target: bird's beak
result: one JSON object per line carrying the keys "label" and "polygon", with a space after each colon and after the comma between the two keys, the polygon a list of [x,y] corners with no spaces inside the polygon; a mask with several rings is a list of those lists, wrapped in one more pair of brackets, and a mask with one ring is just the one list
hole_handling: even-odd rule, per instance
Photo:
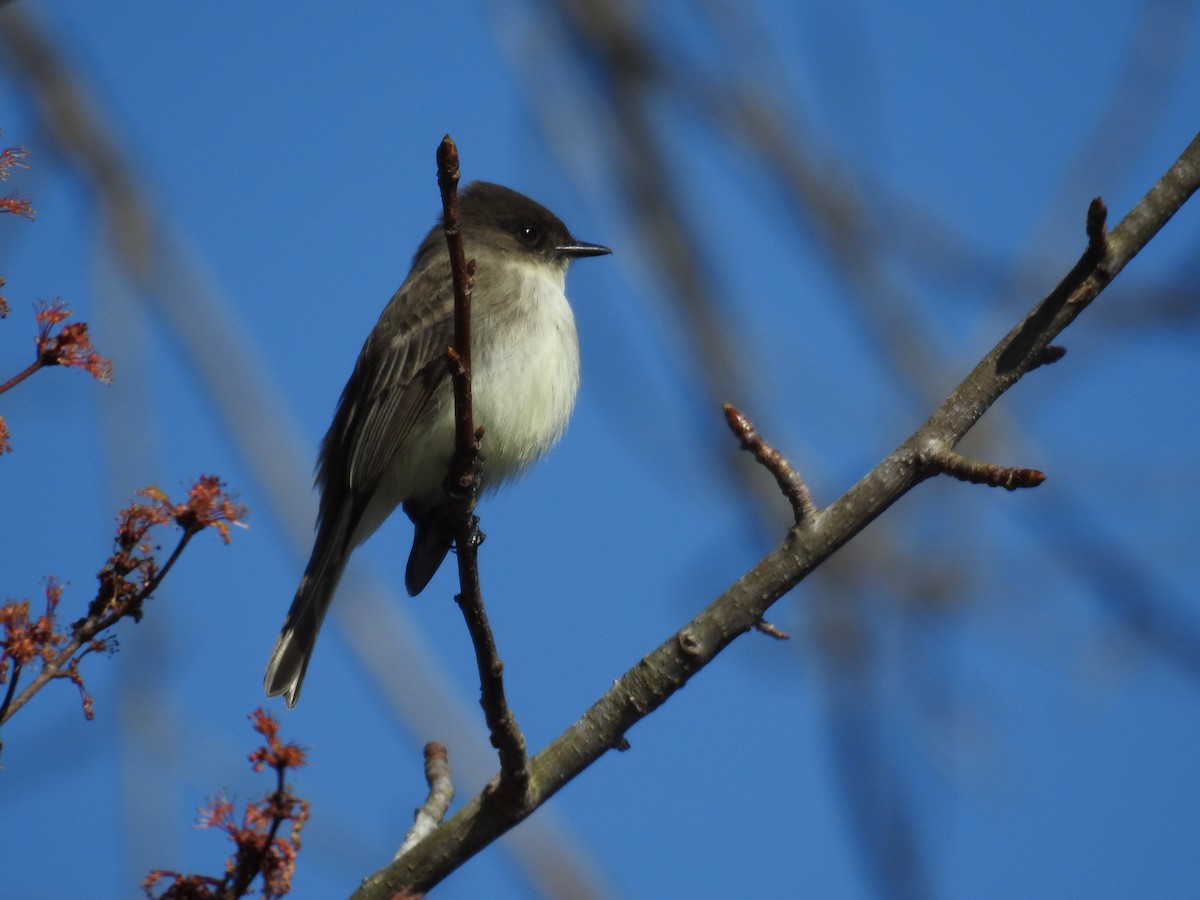
{"label": "bird's beak", "polygon": [[574,258],[606,255],[612,252],[610,248],[601,245],[574,240],[568,244],[555,247],[558,253],[568,257]]}

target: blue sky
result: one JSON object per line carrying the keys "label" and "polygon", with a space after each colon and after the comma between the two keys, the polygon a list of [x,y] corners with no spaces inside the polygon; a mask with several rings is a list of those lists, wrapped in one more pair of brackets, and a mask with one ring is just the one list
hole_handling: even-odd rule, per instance
{"label": "blue sky", "polygon": [[[645,4],[639,17],[665,72],[696,72],[772,103],[834,186],[846,172],[879,222],[869,266],[838,267],[811,216],[793,214],[779,174],[751,157],[674,83],[648,104],[724,327],[739,393],[714,397],[690,339],[692,308],[676,303],[611,166],[616,123],[594,67],[541,4],[242,4],[16,3],[52,37],[135,174],[168,267],[139,288],[113,252],[114,225],[37,124],[36,105],[7,65],[0,72],[0,144],[26,146],[32,168],[6,183],[34,201],[37,221],[0,220],[0,264],[12,313],[0,326],[3,377],[26,364],[33,300],[65,297],[115,362],[108,389],[75,372],[43,372],[2,399],[16,452],[0,461],[0,591],[34,597],[51,573],[68,582],[67,617],[89,599],[117,509],[149,482],[176,493],[199,473],[218,472],[253,511],[229,548],[206,536],[191,547],[141,623],[119,628],[120,653],[84,664],[97,715],[84,723],[73,688],[54,685],[5,727],[0,792],[4,897],[128,897],[150,867],[216,872],[227,851],[219,836],[191,829],[195,808],[221,788],[242,801],[267,789],[245,764],[266,659],[302,569],[315,505],[310,466],[356,353],[438,210],[433,151],[446,132],[459,143],[465,177],[503,182],[546,203],[582,238],[612,246],[613,257],[579,262],[568,277],[584,353],[580,404],[562,445],[520,484],[484,501],[483,583],[515,710],[534,749],[561,733],[616,678],[734,580],[781,536],[783,524],[747,493],[768,477],[742,474],[718,402],[734,401],[802,468],[819,503],[829,503],[918,426],[930,409],[1077,258],[1088,200],[1102,194],[1115,220],[1155,181],[1200,128],[1200,15],[1193,4],[781,4],[740,5],[719,29],[688,3]],[[520,829],[535,848],[552,846],[534,827],[553,826],[604,897],[1189,896],[1200,879],[1200,691],[1199,528],[1196,304],[1200,212],[1193,202],[1063,337],[1069,356],[1016,386],[968,440],[967,450],[1049,473],[1037,491],[1005,494],[946,481],[924,484],[772,611],[790,643],[747,635],[630,735],[631,751],[605,756]],[[491,773],[471,653],[445,572],[415,601],[400,586],[409,526],[395,520],[359,551],[294,712],[269,704],[313,761],[293,782],[313,806],[293,897],[343,896],[392,855],[420,798],[422,742],[447,739],[464,799]],[[437,897],[538,897],[511,851],[495,846],[445,881]],[[451,740],[446,701],[405,666],[427,657],[468,727]],[[377,678],[356,650],[373,637],[385,648]],[[892,849],[918,873],[902,879],[881,866]],[[251,419],[239,438],[227,415],[240,408]],[[887,291],[853,287],[868,270]]]}

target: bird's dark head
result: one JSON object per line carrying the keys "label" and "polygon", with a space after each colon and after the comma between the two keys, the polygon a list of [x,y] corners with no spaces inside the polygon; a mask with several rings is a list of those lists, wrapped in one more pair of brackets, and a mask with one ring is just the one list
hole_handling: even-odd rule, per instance
{"label": "bird's dark head", "polygon": [[515,191],[497,184],[477,181],[468,185],[459,195],[460,219],[469,257],[471,244],[483,244],[518,255],[531,255],[547,262],[565,265],[573,258],[609,254],[609,248],[577,240],[559,218],[539,203]]}

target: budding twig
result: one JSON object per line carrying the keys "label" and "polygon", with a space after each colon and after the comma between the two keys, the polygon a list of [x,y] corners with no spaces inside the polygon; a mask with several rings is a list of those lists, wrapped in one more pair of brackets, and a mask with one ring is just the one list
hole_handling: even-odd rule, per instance
{"label": "budding twig", "polygon": [[730,404],[725,403],[724,410],[728,425],[740,442],[741,448],[753,454],[756,460],[772,474],[784,495],[792,506],[795,521],[797,525],[814,517],[817,511],[812,498],[802,478],[785,457],[756,432],[752,423],[746,416]]}
{"label": "budding twig", "polygon": [[502,770],[497,793],[507,798],[523,797],[529,778],[525,739],[505,698],[502,666],[484,607],[479,580],[477,548],[482,539],[474,509],[481,483],[480,442],[484,430],[474,427],[471,386],[471,290],[475,260],[467,261],[459,221],[457,187],[460,175],[457,147],[447,134],[437,151],[438,174],[455,296],[455,345],[447,352],[454,388],[456,419],[456,449],[446,484],[451,506],[460,581],[460,593],[455,597],[471,635],[480,677],[481,703]]}
{"label": "budding twig", "polygon": [[928,455],[927,464],[933,471],[951,476],[962,481],[994,487],[1001,487],[1011,491],[1022,488],[1036,487],[1045,481],[1046,475],[1038,470],[1016,467],[1006,467],[965,456],[953,451],[946,450]]}
{"label": "budding twig", "polygon": [[790,635],[780,629],[776,626],[761,619],[755,626],[756,630],[764,634],[777,640],[790,640]]}

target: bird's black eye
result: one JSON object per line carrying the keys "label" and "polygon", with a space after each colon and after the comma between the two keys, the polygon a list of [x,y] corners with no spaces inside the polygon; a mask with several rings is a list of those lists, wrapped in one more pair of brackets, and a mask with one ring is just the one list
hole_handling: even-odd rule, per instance
{"label": "bird's black eye", "polygon": [[538,228],[534,226],[522,226],[518,228],[518,236],[523,242],[529,245],[534,245],[540,240],[540,232]]}

